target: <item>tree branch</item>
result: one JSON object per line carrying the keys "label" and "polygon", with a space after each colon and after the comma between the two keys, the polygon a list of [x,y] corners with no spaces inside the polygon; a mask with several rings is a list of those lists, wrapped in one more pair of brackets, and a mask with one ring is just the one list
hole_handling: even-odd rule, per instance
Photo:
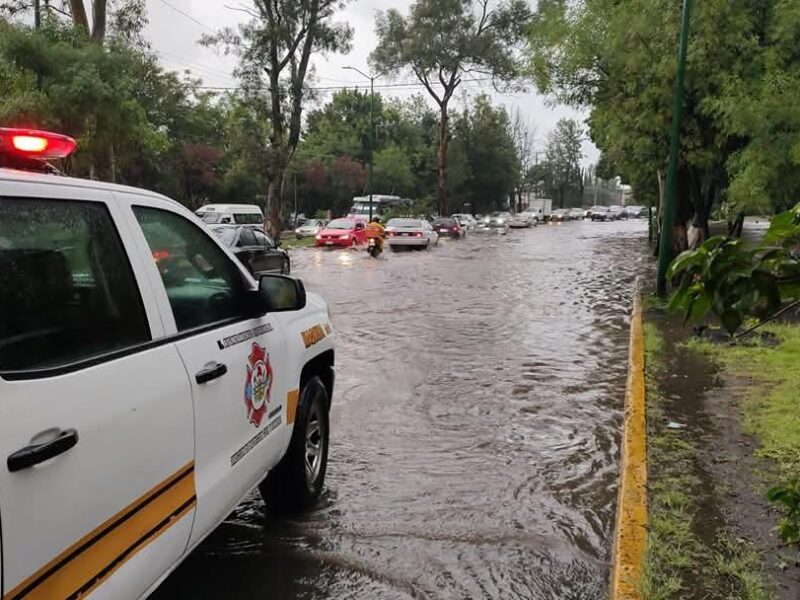
{"label": "tree branch", "polygon": [[431,96],[433,97],[437,104],[441,107],[443,102],[439,95],[434,91],[429,82],[426,74],[422,70],[413,65],[412,70]]}

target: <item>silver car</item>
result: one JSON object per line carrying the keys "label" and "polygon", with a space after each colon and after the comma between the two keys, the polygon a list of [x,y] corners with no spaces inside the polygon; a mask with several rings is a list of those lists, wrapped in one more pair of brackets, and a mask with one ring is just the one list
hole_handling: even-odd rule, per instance
{"label": "silver car", "polygon": [[315,237],[325,227],[326,223],[324,220],[312,219],[307,221],[295,229],[295,235],[297,239],[300,239],[308,237]]}
{"label": "silver car", "polygon": [[426,219],[406,218],[394,218],[389,220],[386,226],[386,230],[387,240],[390,248],[394,251],[401,247],[421,249],[427,249],[438,244],[438,235],[430,223]]}

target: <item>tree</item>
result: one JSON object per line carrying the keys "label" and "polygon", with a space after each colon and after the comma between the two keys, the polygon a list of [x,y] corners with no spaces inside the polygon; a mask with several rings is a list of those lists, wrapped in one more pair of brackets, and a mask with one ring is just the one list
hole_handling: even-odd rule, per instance
{"label": "tree", "polygon": [[344,5],[344,0],[252,0],[253,7],[243,9],[253,18],[247,23],[239,26],[238,31],[228,27],[216,35],[203,36],[202,43],[221,47],[239,57],[239,65],[234,73],[243,83],[243,91],[247,94],[256,94],[265,87],[269,90],[270,148],[264,168],[267,180],[267,195],[266,210],[272,235],[279,234],[282,219],[284,182],[286,171],[295,153],[301,136],[302,112],[307,93],[306,82],[312,52],[348,51],[353,32],[347,24],[331,22],[335,12]]}
{"label": "tree", "polygon": [[566,195],[570,189],[580,188],[579,198],[582,193],[582,176],[580,162],[583,157],[581,147],[583,136],[583,130],[580,124],[572,119],[560,119],[548,137],[548,141],[546,149],[546,160],[547,170],[552,189],[557,195],[559,206],[564,209]]}
{"label": "tree", "polygon": [[379,15],[376,22],[378,45],[369,57],[372,67],[377,71],[394,77],[410,70],[424,86],[439,108],[437,200],[439,214],[447,214],[446,184],[449,104],[458,86],[473,73],[490,77],[497,83],[509,83],[518,76],[519,64],[516,55],[516,47],[522,37],[529,14],[528,4],[523,0],[507,0],[492,10],[489,5],[490,0],[416,0],[411,6],[409,15],[405,18],[395,8]]}
{"label": "tree", "polygon": [[537,129],[521,111],[516,108],[511,117],[511,137],[515,148],[519,166],[515,183],[517,203],[517,211],[522,211],[522,193],[530,190],[530,181],[527,176],[535,161],[535,141]]}
{"label": "tree", "polygon": [[410,158],[405,150],[396,144],[393,144],[376,152],[374,159],[373,171],[373,181],[375,188],[393,194],[406,196],[411,195],[414,188],[414,175],[412,171]]}
{"label": "tree", "polygon": [[[540,0],[529,37],[531,48],[531,70],[540,91],[578,108],[590,108],[590,137],[616,167],[619,175],[632,184],[639,199],[649,204],[661,204],[668,152],[672,94],[675,84],[677,36],[680,20],[681,0],[594,0],[574,3],[563,0]],[[732,135],[720,111],[732,82],[751,76],[755,48],[763,36],[765,16],[771,12],[764,3],[747,0],[703,0],[693,10],[687,70],[684,117],[679,158],[677,205],[673,251],[676,255],[687,247],[687,228],[690,223],[707,233],[707,224],[712,205],[725,195],[729,182],[729,170],[747,139],[741,135]],[[777,7],[783,0],[773,0],[767,3]]]}
{"label": "tree", "polygon": [[474,99],[474,103],[454,118],[453,129],[454,141],[463,144],[468,170],[468,177],[459,196],[468,200],[476,212],[485,212],[505,207],[514,190],[519,171],[519,160],[513,138],[509,115],[503,107],[492,106],[490,99],[487,95],[481,95]]}

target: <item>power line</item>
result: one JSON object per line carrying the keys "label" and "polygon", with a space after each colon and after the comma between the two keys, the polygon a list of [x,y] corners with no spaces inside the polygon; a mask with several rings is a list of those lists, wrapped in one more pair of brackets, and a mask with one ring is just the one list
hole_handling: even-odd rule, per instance
{"label": "power line", "polygon": [[[350,90],[369,89],[369,86],[365,84],[356,84],[352,85],[332,86],[309,86],[304,89],[315,91],[333,91]],[[378,84],[374,85],[374,89],[423,88],[426,86],[421,82],[403,82],[405,83],[383,84]],[[215,90],[224,91],[241,89],[238,87],[212,86],[197,86],[201,89]],[[472,83],[477,83],[481,84],[491,80],[490,77],[466,80],[463,84]],[[270,88],[263,87],[254,89],[261,91],[268,91]]]}
{"label": "power line", "polygon": [[[189,61],[180,57],[174,58],[167,56],[160,56],[160,62],[169,70],[176,70],[179,68],[183,70],[195,71],[197,74],[218,79],[224,78],[235,82],[235,77],[230,73],[202,64]],[[162,55],[162,51],[156,51],[158,55]]]}
{"label": "power line", "polygon": [[199,20],[189,13],[175,6],[166,0],[160,0],[163,4],[197,24],[209,31],[215,34],[219,32]]}

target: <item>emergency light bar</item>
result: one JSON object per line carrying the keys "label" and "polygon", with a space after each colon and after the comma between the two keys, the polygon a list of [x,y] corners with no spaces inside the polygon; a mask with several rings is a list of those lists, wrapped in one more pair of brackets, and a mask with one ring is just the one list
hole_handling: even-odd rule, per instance
{"label": "emergency light bar", "polygon": [[75,150],[77,143],[74,139],[67,136],[55,133],[35,130],[8,128],[0,128],[0,154],[7,154],[21,157],[46,160],[66,158]]}

